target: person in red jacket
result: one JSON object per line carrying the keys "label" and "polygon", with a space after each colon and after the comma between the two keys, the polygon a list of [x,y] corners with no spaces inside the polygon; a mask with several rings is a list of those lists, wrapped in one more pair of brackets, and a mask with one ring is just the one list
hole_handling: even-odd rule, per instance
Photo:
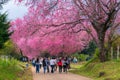
{"label": "person in red jacket", "polygon": [[58,64],[59,69],[59,73],[63,72],[62,71],[62,63],[61,59],[60,59],[57,64]]}

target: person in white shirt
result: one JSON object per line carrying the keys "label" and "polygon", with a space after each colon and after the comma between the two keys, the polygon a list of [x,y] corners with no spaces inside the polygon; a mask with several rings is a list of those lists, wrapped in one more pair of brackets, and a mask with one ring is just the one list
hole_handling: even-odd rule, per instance
{"label": "person in white shirt", "polygon": [[54,73],[54,69],[56,62],[56,61],[53,57],[51,60],[50,58],[50,63],[51,69],[51,73]]}
{"label": "person in white shirt", "polygon": [[39,60],[40,66],[40,70],[41,68],[43,59],[41,57]]}

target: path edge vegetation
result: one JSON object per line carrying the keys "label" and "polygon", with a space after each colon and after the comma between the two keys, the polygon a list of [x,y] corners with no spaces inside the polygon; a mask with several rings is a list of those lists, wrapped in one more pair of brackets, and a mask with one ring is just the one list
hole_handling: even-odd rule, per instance
{"label": "path edge vegetation", "polygon": [[27,69],[26,67],[26,63],[24,63],[12,58],[13,59],[6,59],[0,58],[0,80],[33,80],[33,78],[31,69],[30,65]]}
{"label": "path edge vegetation", "polygon": [[102,62],[98,59],[98,51],[96,51],[93,58],[90,60],[86,62],[82,62],[75,64],[71,64],[71,70],[70,68],[69,72],[80,75],[88,77],[92,79],[93,80],[120,80],[120,73],[119,75],[120,69],[120,59],[115,59],[104,62],[100,63]]}

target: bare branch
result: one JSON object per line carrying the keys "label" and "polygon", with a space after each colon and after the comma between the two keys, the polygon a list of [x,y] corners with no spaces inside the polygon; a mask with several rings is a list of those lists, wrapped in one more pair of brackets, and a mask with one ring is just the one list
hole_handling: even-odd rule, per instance
{"label": "bare branch", "polygon": [[50,10],[54,8],[58,3],[58,0],[57,0],[54,5],[53,5],[48,9]]}

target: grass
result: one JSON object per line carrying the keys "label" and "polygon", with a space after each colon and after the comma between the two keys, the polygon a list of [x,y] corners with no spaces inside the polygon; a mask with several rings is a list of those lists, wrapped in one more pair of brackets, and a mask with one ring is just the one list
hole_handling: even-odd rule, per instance
{"label": "grass", "polygon": [[[6,60],[0,59],[0,80],[32,80],[32,71],[31,73],[29,68],[27,69],[25,68],[25,64],[14,59],[9,60],[11,59]],[[26,77],[29,79],[24,78]]]}
{"label": "grass", "polygon": [[[72,69],[71,68],[70,72],[81,75],[89,77],[93,79],[94,80],[120,80],[120,60],[113,60],[115,61],[110,61],[102,63],[98,62],[94,63],[96,62],[92,63],[91,63],[85,66],[84,65],[79,63],[80,64],[73,64],[71,65]],[[104,73],[101,77],[100,74],[102,73]]]}
{"label": "grass", "polygon": [[73,70],[81,68],[83,65],[84,64],[86,63],[84,62],[80,62],[82,63],[73,63],[72,62],[71,67]]}
{"label": "grass", "polygon": [[26,69],[24,72],[19,73],[19,76],[17,80],[32,80],[33,79],[32,76],[31,68]]}

